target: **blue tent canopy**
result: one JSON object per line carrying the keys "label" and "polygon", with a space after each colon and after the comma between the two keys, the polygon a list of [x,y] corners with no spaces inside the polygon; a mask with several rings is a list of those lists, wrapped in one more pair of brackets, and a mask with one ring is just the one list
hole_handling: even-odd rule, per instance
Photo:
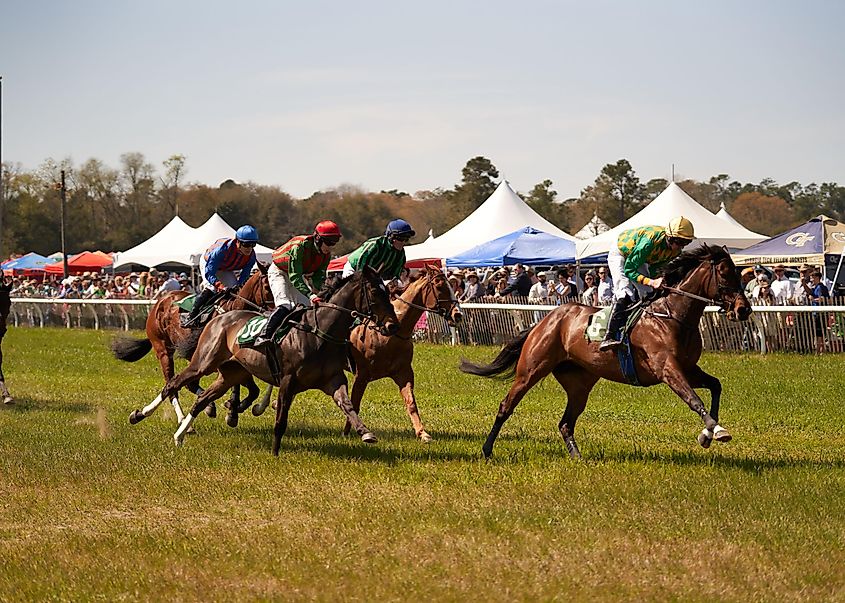
{"label": "blue tent canopy", "polygon": [[4,270],[43,270],[46,265],[53,262],[49,259],[34,252],[31,252],[21,257],[16,258],[3,263],[0,267]]}
{"label": "blue tent canopy", "polygon": [[736,263],[769,263],[773,262],[792,263],[806,262],[812,264],[822,264],[825,260],[825,255],[834,254],[838,256],[842,251],[845,240],[845,225],[825,216],[819,216],[788,231],[732,254]]}
{"label": "blue tent canopy", "polygon": [[472,248],[457,255],[446,259],[446,266],[451,267],[482,267],[508,265],[519,263],[530,265],[550,265],[575,261],[576,250],[573,242],[541,231],[531,227],[526,227]]}

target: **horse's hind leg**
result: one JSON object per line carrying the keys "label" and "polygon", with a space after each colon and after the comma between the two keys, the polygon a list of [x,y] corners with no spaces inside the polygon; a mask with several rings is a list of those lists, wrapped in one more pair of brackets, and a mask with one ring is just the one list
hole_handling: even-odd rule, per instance
{"label": "horse's hind leg", "polygon": [[492,455],[493,447],[500,431],[505,422],[511,415],[520,401],[533,386],[552,371],[554,360],[541,356],[541,360],[529,367],[529,363],[522,360],[536,355],[525,347],[517,365],[515,378],[508,393],[501,403],[494,423],[482,448],[485,458],[489,459]]}
{"label": "horse's hind leg", "polygon": [[266,410],[269,405],[272,393],[273,387],[271,384],[267,389],[259,402],[252,407],[252,411],[253,416],[259,416],[263,414]]}
{"label": "horse's hind leg", "polygon": [[553,375],[565,390],[567,397],[567,403],[563,414],[558,426],[558,430],[563,438],[571,458],[580,459],[581,455],[575,440],[575,425],[578,418],[585,408],[590,392],[599,379],[585,370],[572,363],[563,363],[554,368]]}
{"label": "horse's hind leg", "polygon": [[693,388],[704,388],[709,390],[711,395],[711,402],[710,415],[717,424],[715,428],[711,431],[705,427],[699,434],[697,439],[700,445],[704,448],[709,448],[713,440],[724,443],[729,441],[733,438],[728,431],[718,424],[719,418],[719,411],[722,388],[720,381],[715,377],[703,371],[697,364],[689,373],[688,376],[690,383]]}
{"label": "horse's hind leg", "polygon": [[[5,383],[5,378],[2,371],[2,348],[0,345],[0,394],[2,397],[3,404],[14,404],[14,400],[9,391]],[[0,333],[0,344],[2,344],[2,339],[5,332],[5,325],[3,325],[2,328],[3,329]]]}
{"label": "horse's hind leg", "polygon": [[213,384],[200,395],[188,414],[180,424],[173,437],[176,446],[181,446],[185,435],[198,415],[211,403],[220,397],[235,384],[239,384],[247,373],[237,362],[227,361],[218,367],[218,377]]}

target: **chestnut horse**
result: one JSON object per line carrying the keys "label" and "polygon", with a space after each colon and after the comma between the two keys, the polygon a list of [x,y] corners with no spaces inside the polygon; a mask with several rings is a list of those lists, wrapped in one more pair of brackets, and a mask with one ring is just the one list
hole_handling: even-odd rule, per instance
{"label": "chestnut horse", "polygon": [[11,301],[10,297],[11,285],[6,283],[4,278],[0,275],[0,394],[4,404],[13,404],[14,400],[9,391],[5,383],[5,379],[2,369],[2,340],[7,330],[6,321],[11,309]]}
{"label": "chestnut horse", "polygon": [[[352,367],[355,378],[350,395],[353,408],[359,414],[363,396],[369,382],[390,377],[399,388],[415,433],[421,441],[426,443],[432,440],[422,424],[416,402],[414,390],[413,351],[413,329],[424,311],[429,311],[444,317],[450,326],[456,326],[462,319],[460,307],[449,282],[439,268],[427,265],[424,275],[414,281],[392,302],[398,319],[399,329],[393,336],[388,336],[376,330],[368,329],[363,325],[354,328],[350,337],[351,347]],[[269,401],[267,397],[252,408],[253,415],[259,416],[265,411]],[[342,433],[348,435],[352,426],[348,419]]]}
{"label": "chestnut horse", "polygon": [[[130,362],[134,362],[144,357],[151,349],[155,350],[165,381],[169,381],[174,375],[174,355],[177,347],[190,359],[199,333],[205,325],[198,325],[192,328],[181,327],[179,309],[175,303],[187,297],[189,293],[182,291],[175,291],[166,294],[155,303],[148,316],[146,323],[146,338],[138,339],[119,337],[112,342],[111,349],[116,358]],[[249,277],[237,294],[231,295],[219,304],[219,311],[241,310],[248,308],[259,310],[273,307],[273,298],[267,277],[267,266],[259,262],[257,271]],[[173,394],[171,401],[179,423],[185,418],[178,400],[178,393]],[[198,380],[188,385],[189,390],[198,395],[203,391]],[[209,416],[214,416],[214,407],[210,406]]]}
{"label": "chestnut horse", "polygon": [[[639,383],[645,387],[664,382],[703,420],[705,426],[697,441],[707,449],[713,440],[725,443],[731,439],[730,433],[718,424],[721,382],[697,366],[702,350],[699,322],[708,303],[722,306],[730,320],[747,320],[752,310],[727,249],[703,245],[672,260],[664,271],[664,295],[649,305],[630,333],[630,346]],[[519,402],[531,387],[551,373],[567,393],[567,404],[558,428],[572,458],[581,458],[574,436],[576,422],[586,405],[589,393],[600,378],[626,383],[615,351],[599,352],[598,343],[585,340],[588,319],[597,309],[577,304],[566,304],[554,310],[536,325],[524,331],[505,346],[490,365],[477,365],[463,360],[459,369],[468,373],[487,377],[510,372],[516,374],[511,387],[501,404],[493,426],[483,446],[484,457],[489,458],[500,430]],[[694,388],[707,388],[711,394],[711,410],[709,414]]]}
{"label": "chestnut horse", "polygon": [[[182,387],[203,376],[218,371],[217,380],[200,395],[174,435],[175,445],[180,446],[193,421],[206,406],[234,385],[247,385],[252,400],[258,395],[253,376],[279,387],[272,453],[278,456],[281,439],[287,428],[288,412],[296,393],[316,388],[330,395],[351,422],[364,442],[375,443],[377,439],[358,417],[348,397],[346,375],[348,338],[356,318],[362,318],[367,325],[391,333],[398,328],[397,319],[386,289],[377,272],[368,266],[344,279],[338,279],[318,295],[325,301],[305,310],[301,322],[295,323],[279,345],[271,347],[267,353],[238,343],[238,332],[256,313],[245,311],[230,312],[212,319],[202,333],[189,366],[169,381],[160,394],[143,412],[175,393]],[[242,408],[232,405],[231,413],[236,413],[253,401],[248,398]]]}

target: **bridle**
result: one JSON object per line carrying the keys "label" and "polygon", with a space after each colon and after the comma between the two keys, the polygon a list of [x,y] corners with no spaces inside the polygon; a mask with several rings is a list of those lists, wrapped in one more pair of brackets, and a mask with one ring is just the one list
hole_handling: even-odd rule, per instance
{"label": "bridle", "polygon": [[343,312],[348,314],[354,319],[359,319],[366,328],[377,331],[384,335],[387,335],[386,326],[378,317],[373,310],[374,305],[371,299],[367,283],[362,273],[360,279],[359,298],[359,302],[358,306],[366,308],[364,312],[357,310],[351,309],[326,301],[321,301],[318,306],[312,306],[308,309],[314,311],[316,323],[317,310],[323,307]]}
{"label": "bridle", "polygon": [[[735,290],[725,284],[724,280],[719,276],[717,267],[723,260],[718,261],[710,259],[710,276],[716,286],[716,293],[719,298],[710,298],[702,296],[674,287],[664,286],[663,288],[672,293],[702,301],[710,305],[718,306],[721,312],[727,312],[730,306],[741,292],[740,287]],[[730,301],[725,297],[733,293],[733,297]]]}
{"label": "bridle", "polygon": [[[265,306],[267,301],[265,297],[266,289],[262,281],[258,288],[260,291],[260,299],[258,303],[244,297],[238,293],[234,292],[229,293],[228,297],[233,300],[241,300],[245,305],[249,306],[259,312],[263,312],[266,308]],[[261,275],[258,280],[266,279],[266,275]],[[269,280],[268,285],[269,287]]]}
{"label": "bridle", "polygon": [[[453,311],[459,304],[458,300],[454,298],[450,299],[445,299],[439,298],[439,292],[435,287],[432,275],[425,275],[426,283],[423,290],[430,289],[435,301],[434,307],[425,306],[408,301],[399,296],[396,297],[401,302],[411,307],[436,314],[447,320],[449,320]],[[448,304],[448,308],[441,307],[443,303]]]}

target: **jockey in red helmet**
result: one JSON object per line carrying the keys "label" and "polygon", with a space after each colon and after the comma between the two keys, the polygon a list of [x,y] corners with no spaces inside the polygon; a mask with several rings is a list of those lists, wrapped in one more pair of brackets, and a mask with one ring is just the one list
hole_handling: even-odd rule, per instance
{"label": "jockey in red helmet", "polygon": [[268,271],[268,280],[273,294],[276,308],[261,333],[255,341],[255,345],[262,345],[272,340],[272,336],[292,309],[297,305],[318,305],[320,301],[318,294],[324,283],[331,254],[331,248],[335,246],[343,236],[336,222],[325,220],[316,224],[313,234],[296,236],[274,250],[272,263]]}

